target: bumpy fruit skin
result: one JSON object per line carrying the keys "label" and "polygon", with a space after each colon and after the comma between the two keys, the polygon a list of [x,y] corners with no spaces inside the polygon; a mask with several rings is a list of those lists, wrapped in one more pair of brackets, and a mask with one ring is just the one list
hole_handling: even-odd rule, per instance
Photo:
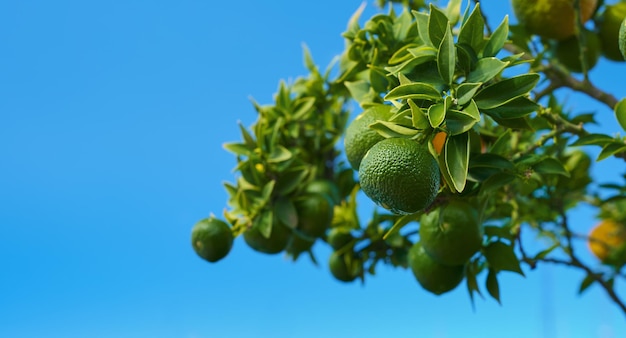
{"label": "bumpy fruit skin", "polygon": [[[580,58],[580,44],[579,39],[575,36],[558,42],[555,48],[555,55],[561,64],[562,64],[570,71],[578,73],[583,73],[582,64]],[[587,67],[587,70],[591,70],[597,63],[601,55],[602,49],[601,43],[597,35],[590,31],[586,30],[583,32],[586,43],[587,50],[585,54],[585,59]]]}
{"label": "bumpy fruit skin", "polygon": [[333,276],[338,280],[344,282],[351,282],[355,280],[358,276],[358,274],[354,272],[352,266],[349,264],[353,263],[352,259],[348,258],[348,264],[346,262],[347,254],[340,254],[334,253],[330,255],[329,265],[330,271]]}
{"label": "bumpy fruit skin", "polygon": [[358,170],[362,159],[368,150],[375,144],[385,138],[379,134],[368,126],[378,120],[386,121],[391,117],[390,106],[379,105],[367,109],[353,120],[347,127],[344,139],[344,146],[347,158],[350,164],[354,170]]}
{"label": "bumpy fruit skin", "polygon": [[482,244],[483,235],[477,211],[469,205],[463,202],[455,201],[428,213],[421,218],[419,233],[421,242],[425,251],[436,261],[442,264],[452,266],[463,265],[481,248]]}
{"label": "bumpy fruit skin", "polygon": [[251,248],[256,251],[268,254],[276,254],[282,252],[287,246],[289,242],[291,233],[290,229],[278,221],[272,225],[270,236],[266,239],[257,228],[250,228],[243,233],[244,240],[248,245]]}
{"label": "bumpy fruit skin", "polygon": [[224,222],[213,217],[209,217],[200,221],[193,226],[191,239],[192,245],[195,252],[202,258],[210,262],[217,262],[226,256],[232,248],[234,237],[228,225]]}
{"label": "bumpy fruit skin", "polygon": [[440,171],[437,162],[429,152],[427,147],[409,139],[401,138],[388,138],[374,145],[363,158],[359,171],[359,176],[361,187],[365,194],[379,205],[397,214],[409,214],[417,212],[429,206],[434,200],[437,195],[440,184]]}
{"label": "bumpy fruit skin", "polygon": [[619,45],[619,33],[622,22],[626,19],[626,2],[620,2],[613,5],[607,5],[598,23],[598,35],[601,41],[603,55],[608,59],[615,61],[626,61],[620,50]]}
{"label": "bumpy fruit skin", "polygon": [[441,295],[454,289],[460,284],[464,277],[464,266],[447,266],[439,263],[431,258],[424,250],[421,243],[417,241],[411,248],[409,252],[409,264],[414,275],[418,282],[424,289],[437,295]]}
{"label": "bumpy fruit skin", "polygon": [[[512,6],[516,16],[521,25],[525,27],[528,32],[547,38],[561,40],[567,39],[575,34],[575,19],[574,0],[512,0]],[[593,14],[597,5],[597,0],[581,0],[581,15],[583,23],[589,20]]]}
{"label": "bumpy fruit skin", "polygon": [[626,60],[626,20],[625,18],[623,22],[622,20],[622,24],[619,29],[619,49],[621,53],[622,51],[622,55]]}

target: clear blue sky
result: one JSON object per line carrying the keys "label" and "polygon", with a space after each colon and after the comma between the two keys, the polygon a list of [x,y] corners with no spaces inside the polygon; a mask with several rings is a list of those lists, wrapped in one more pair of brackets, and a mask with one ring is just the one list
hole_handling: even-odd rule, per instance
{"label": "clear blue sky", "polygon": [[[344,48],[340,34],[360,1],[209,1],[191,0],[169,1],[39,1],[1,1],[0,7],[0,337],[76,338],[81,337],[283,338],[352,337],[620,337],[626,330],[625,318],[597,286],[580,298],[575,293],[583,276],[575,271],[543,265],[525,278],[503,272],[501,280],[502,304],[479,298],[473,311],[464,286],[439,298],[420,289],[409,271],[383,268],[363,286],[336,282],[326,268],[329,250],[320,244],[314,247],[322,266],[316,267],[306,257],[295,265],[280,256],[267,256],[252,252],[239,237],[229,257],[216,264],[208,264],[194,255],[189,242],[191,225],[211,212],[221,215],[227,196],[221,182],[233,179],[234,157],[222,149],[222,143],[239,139],[237,120],[249,126],[256,118],[248,97],[270,104],[279,80],[304,74],[300,45],[307,42],[318,64],[325,65]],[[626,97],[623,79],[626,65],[602,61],[593,77],[600,85]],[[611,111],[580,96],[564,92],[572,109],[598,111],[608,133],[619,132]],[[510,10],[507,1],[484,2],[493,26]],[[603,179],[616,176],[623,163],[609,160],[594,167],[594,174]],[[586,231],[595,221],[589,209],[572,216],[576,230]],[[371,0],[364,17],[376,12]]]}

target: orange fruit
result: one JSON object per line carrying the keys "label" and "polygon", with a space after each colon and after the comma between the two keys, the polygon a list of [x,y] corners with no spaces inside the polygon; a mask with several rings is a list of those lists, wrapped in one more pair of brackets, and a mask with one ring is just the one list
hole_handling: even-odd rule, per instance
{"label": "orange fruit", "polygon": [[433,146],[437,154],[439,154],[442,152],[447,136],[448,135],[444,132],[438,132],[434,137],[432,141]]}
{"label": "orange fruit", "polygon": [[[574,0],[512,0],[512,6],[515,14],[521,25],[525,27],[528,32],[546,38],[561,40],[566,39],[574,35],[576,22],[574,4]],[[580,4],[581,14],[581,18],[583,23],[589,20],[595,11],[597,4],[597,0],[581,0]]]}
{"label": "orange fruit", "polygon": [[608,220],[603,220],[592,229],[589,234],[588,247],[593,254],[604,263],[622,263],[626,262],[626,258],[624,254],[624,246],[626,242],[626,226],[622,223],[607,219]]}

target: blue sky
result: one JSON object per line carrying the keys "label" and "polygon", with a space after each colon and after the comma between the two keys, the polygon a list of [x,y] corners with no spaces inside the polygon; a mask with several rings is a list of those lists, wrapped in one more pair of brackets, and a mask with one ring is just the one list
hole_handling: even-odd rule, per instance
{"label": "blue sky", "polygon": [[[228,197],[221,183],[233,179],[234,157],[222,149],[222,143],[239,139],[237,121],[250,125],[257,118],[248,98],[270,104],[279,80],[305,74],[300,46],[306,42],[317,62],[324,66],[344,48],[340,34],[360,1],[189,1],[25,1],[0,2],[0,267],[0,337],[110,337],[259,338],[356,337],[617,337],[626,330],[625,318],[597,286],[579,298],[575,293],[583,276],[574,270],[544,265],[522,277],[504,272],[501,276],[502,307],[492,300],[478,300],[473,311],[464,287],[438,298],[421,290],[408,270],[383,268],[363,286],[336,282],[325,267],[329,249],[319,244],[314,248],[322,266],[316,267],[306,257],[294,265],[283,257],[256,254],[238,237],[228,258],[211,265],[194,256],[189,240],[192,224],[212,212],[220,215]],[[620,74],[626,74],[626,65],[601,61],[593,76],[599,85],[622,97],[626,94]],[[605,132],[620,132],[611,111],[585,98],[563,92],[572,108],[581,111],[598,110]],[[624,163],[608,160],[594,166],[594,175],[605,180],[615,176]],[[511,10],[506,1],[484,3],[492,26]],[[592,210],[582,209],[573,215],[575,229],[585,233],[595,221]],[[371,1],[363,17],[377,12]]]}

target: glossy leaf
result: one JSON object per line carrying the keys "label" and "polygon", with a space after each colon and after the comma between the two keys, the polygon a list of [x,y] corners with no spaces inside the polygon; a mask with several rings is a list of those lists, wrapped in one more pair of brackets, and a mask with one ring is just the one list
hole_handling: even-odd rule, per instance
{"label": "glossy leaf", "polygon": [[508,15],[505,15],[504,19],[489,38],[483,50],[483,57],[497,56],[497,54],[502,48],[508,37],[509,32],[509,28]]}
{"label": "glossy leaf", "polygon": [[378,121],[370,125],[370,128],[376,131],[380,134],[386,138],[401,137],[410,137],[414,136],[419,132],[415,129],[406,127],[402,125],[396,123],[385,121]]}
{"label": "glossy leaf", "polygon": [[514,252],[513,247],[502,242],[497,241],[489,244],[484,250],[484,254],[490,267],[498,271],[512,271],[524,275],[523,271],[521,270],[520,263]]}
{"label": "glossy leaf", "polygon": [[626,152],[626,144],[623,142],[613,142],[604,146],[597,158],[596,161],[600,161],[617,154],[624,152]]}
{"label": "glossy leaf", "polygon": [[429,120],[423,109],[417,106],[414,101],[409,99],[408,102],[411,111],[412,119],[412,123],[415,128],[419,130],[427,129],[431,127]]}
{"label": "glossy leaf", "polygon": [[532,73],[524,74],[509,78],[493,84],[484,88],[476,95],[475,100],[480,109],[489,109],[498,107],[518,97],[528,94],[536,85],[540,78],[539,74]]}
{"label": "glossy leaf", "polygon": [[405,99],[424,100],[437,101],[442,98],[441,93],[436,88],[429,84],[417,82],[398,86],[391,90],[384,98],[386,101],[392,100]]}
{"label": "glossy leaf", "polygon": [[442,102],[443,103],[438,103],[430,106],[428,109],[428,119],[432,128],[436,128],[440,126],[443,122],[445,118],[446,114],[446,108],[444,103]]}
{"label": "glossy leaf", "polygon": [[445,169],[451,178],[452,179],[452,183],[456,191],[461,192],[465,187],[469,164],[469,152],[470,144],[468,135],[465,133],[458,135],[449,137],[445,143],[443,152],[445,160],[446,167]]}
{"label": "glossy leaf", "polygon": [[480,88],[483,83],[471,83],[467,82],[462,84],[457,87],[455,95],[457,100],[457,105],[463,106],[469,102]]}
{"label": "glossy leaf", "polygon": [[435,46],[439,46],[444,38],[446,34],[447,29],[449,29],[449,21],[445,13],[438,8],[432,4],[430,4],[430,13],[428,16],[428,33],[430,40]]}
{"label": "glossy leaf", "polygon": [[566,177],[570,177],[570,174],[560,161],[551,157],[549,157],[537,163],[533,166],[533,170],[541,174],[554,174],[561,175]]}
{"label": "glossy leaf", "polygon": [[293,203],[289,198],[282,196],[275,201],[274,208],[275,213],[278,219],[284,224],[293,229],[295,229],[298,223],[298,215],[295,207]]}
{"label": "glossy leaf", "polygon": [[456,64],[456,50],[454,41],[452,33],[448,24],[446,28],[445,34],[439,46],[437,61],[438,69],[442,79],[449,85],[453,83],[454,75]]}
{"label": "glossy leaf", "polygon": [[614,138],[604,134],[589,134],[578,138],[575,142],[570,145],[572,146],[595,145],[604,146],[614,141]]}
{"label": "glossy leaf", "polygon": [[[463,24],[460,30],[458,40],[460,44],[464,44],[469,46],[473,49],[476,54],[479,54],[482,49],[484,41],[484,35],[485,23],[483,18],[480,12],[480,5],[477,3],[474,8],[469,17]],[[479,81],[470,81],[473,82],[481,82]]]}
{"label": "glossy leaf", "polygon": [[535,102],[529,98],[525,96],[520,96],[500,106],[490,109],[483,109],[483,112],[495,118],[502,119],[509,119],[520,118],[528,115],[538,110],[540,106]]}
{"label": "glossy leaf", "polygon": [[509,62],[504,62],[494,57],[486,57],[478,60],[474,69],[469,73],[467,81],[470,82],[487,82],[491,80],[500,73],[508,66]]}

